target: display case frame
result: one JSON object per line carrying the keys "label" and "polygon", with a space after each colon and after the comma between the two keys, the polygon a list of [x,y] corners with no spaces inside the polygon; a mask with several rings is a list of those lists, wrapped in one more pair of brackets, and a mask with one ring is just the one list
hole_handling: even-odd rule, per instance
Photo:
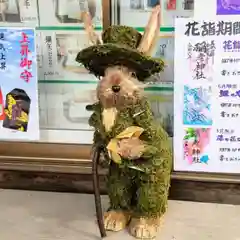
{"label": "display case frame", "polygon": [[[75,144],[71,144],[43,142],[27,142],[5,141],[1,141],[0,146],[0,170],[10,170],[33,171],[45,171],[52,172],[73,173],[71,172],[80,173],[84,173],[89,167],[91,162],[90,157],[90,153],[91,145]],[[102,0],[103,22],[103,29],[105,29],[110,25],[111,21],[111,4],[110,0]]]}
{"label": "display case frame", "polygon": [[[90,158],[91,145],[81,144],[58,143],[42,142],[15,142],[1,141],[0,146],[0,187],[5,188],[11,188],[60,191],[83,192],[92,192],[91,181],[91,156]],[[172,172],[172,186],[170,195],[175,199],[198,201],[223,202],[227,203],[240,204],[240,179],[238,174],[222,174],[206,173],[184,172]],[[105,29],[113,22],[119,21],[116,16],[120,8],[111,5],[111,0],[102,0],[103,12],[103,29]],[[106,170],[101,170],[100,175],[106,175]],[[101,185],[104,193],[104,185]],[[228,189],[228,194],[224,193]]]}

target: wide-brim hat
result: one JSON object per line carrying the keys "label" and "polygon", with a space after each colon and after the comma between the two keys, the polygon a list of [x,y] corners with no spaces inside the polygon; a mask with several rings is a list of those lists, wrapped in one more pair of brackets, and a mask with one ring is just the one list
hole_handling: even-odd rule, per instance
{"label": "wide-brim hat", "polygon": [[88,47],[79,52],[76,58],[76,61],[84,65],[87,70],[91,73],[98,77],[104,76],[105,69],[109,67],[118,65],[125,66],[136,73],[137,80],[143,81],[147,78],[156,73],[161,72],[164,68],[164,63],[162,60],[153,58],[137,50],[137,48],[142,38],[142,34],[133,28],[126,26],[121,26],[111,26],[103,32],[102,37],[103,44],[99,44]]}

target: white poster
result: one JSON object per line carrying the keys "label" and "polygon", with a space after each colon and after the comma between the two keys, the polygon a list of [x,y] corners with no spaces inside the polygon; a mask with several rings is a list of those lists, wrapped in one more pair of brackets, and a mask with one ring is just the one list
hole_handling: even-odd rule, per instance
{"label": "white poster", "polygon": [[39,138],[38,90],[36,54],[35,37],[35,33],[34,29],[20,28],[0,28],[0,73],[1,77],[0,82],[0,140],[38,140]]}
{"label": "white poster", "polygon": [[39,3],[40,26],[83,26],[82,12],[87,11],[91,14],[93,20],[93,24],[97,27],[102,27],[102,0],[39,0],[38,5]]}
{"label": "white poster", "polygon": [[[41,141],[46,142],[71,143],[92,144],[93,136],[93,128],[88,125],[88,120],[92,112],[86,110],[86,106],[97,101],[96,96],[96,91],[97,83],[90,83],[83,84],[80,82],[75,81],[47,82],[45,83],[39,83],[39,89],[40,115]],[[145,90],[150,102],[153,113],[156,121],[160,123],[169,135],[172,144],[173,130],[173,87],[171,83],[165,83],[161,84],[149,85]]]}
{"label": "white poster", "polygon": [[194,171],[232,173],[240,173],[240,130],[239,126],[240,116],[240,84],[239,80],[240,74],[240,70],[239,66],[240,60],[239,54],[240,50],[240,43],[239,38],[240,32],[239,17],[235,16],[223,16],[216,19],[206,19],[202,20],[190,19],[176,19],[175,52],[174,113],[175,118],[174,125],[174,170],[179,171]]}
{"label": "white poster", "polygon": [[194,0],[121,0],[119,5],[120,9],[120,23],[119,24],[143,28],[145,27],[149,19],[153,7],[160,3],[161,6],[161,27],[174,27],[174,21],[175,17],[192,17],[193,15],[194,4]]}
{"label": "white poster", "polygon": [[37,4],[37,0],[0,0],[0,25],[3,26],[11,26],[16,27],[23,26],[34,27],[38,25],[38,13],[37,8],[38,8]]}
{"label": "white poster", "polygon": [[174,27],[174,22],[175,18],[184,17],[184,18],[189,17],[193,17],[194,9],[194,1],[196,0],[161,0],[161,4],[162,10],[161,15],[162,19],[161,19],[163,28],[164,27]]}
{"label": "white poster", "polygon": [[147,24],[153,7],[160,3],[160,0],[121,0],[120,2],[119,0],[120,14],[120,22],[115,24],[128,25],[126,26],[138,27],[142,27],[144,28]]}
{"label": "white poster", "polygon": [[40,119],[41,135],[41,141],[51,142],[72,143],[91,144],[93,137],[93,129],[88,125],[88,120],[92,112],[86,110],[86,106],[95,102],[95,95],[96,83],[81,84],[83,83],[74,81],[59,82],[53,83],[48,82],[39,84]]}
{"label": "white poster", "polygon": [[164,71],[159,74],[159,77],[158,82],[173,82],[174,78],[174,38],[173,34],[160,34],[157,40],[154,48],[152,52],[152,55],[153,57],[162,59],[164,61],[165,65]]}
{"label": "white poster", "polygon": [[170,83],[164,83],[156,85],[154,85],[145,89],[145,93],[148,97],[155,120],[163,127],[168,134],[170,139],[171,138],[173,137],[173,107],[173,84],[169,82]]}
{"label": "white poster", "polygon": [[[89,74],[85,67],[80,65],[76,60],[77,54],[83,49],[91,45],[90,44],[87,34],[84,30],[64,30],[66,31],[58,30],[54,31],[46,30],[44,31],[39,31],[41,41],[41,45],[39,51],[40,56],[39,71],[40,72],[39,79],[42,80],[68,80],[91,81],[95,81],[97,80],[94,76]],[[101,31],[95,31],[100,35],[101,35]]]}

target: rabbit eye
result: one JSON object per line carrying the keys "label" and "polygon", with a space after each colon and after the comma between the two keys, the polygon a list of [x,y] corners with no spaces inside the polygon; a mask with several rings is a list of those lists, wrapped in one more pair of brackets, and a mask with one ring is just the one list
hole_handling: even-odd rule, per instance
{"label": "rabbit eye", "polygon": [[131,77],[136,78],[137,78],[137,76],[135,72],[131,72]]}

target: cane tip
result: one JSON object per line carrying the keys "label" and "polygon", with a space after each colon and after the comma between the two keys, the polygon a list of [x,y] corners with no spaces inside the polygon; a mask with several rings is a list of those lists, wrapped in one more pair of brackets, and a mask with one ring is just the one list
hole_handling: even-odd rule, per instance
{"label": "cane tip", "polygon": [[101,236],[101,238],[103,238],[107,237],[107,234],[106,233],[102,233]]}

